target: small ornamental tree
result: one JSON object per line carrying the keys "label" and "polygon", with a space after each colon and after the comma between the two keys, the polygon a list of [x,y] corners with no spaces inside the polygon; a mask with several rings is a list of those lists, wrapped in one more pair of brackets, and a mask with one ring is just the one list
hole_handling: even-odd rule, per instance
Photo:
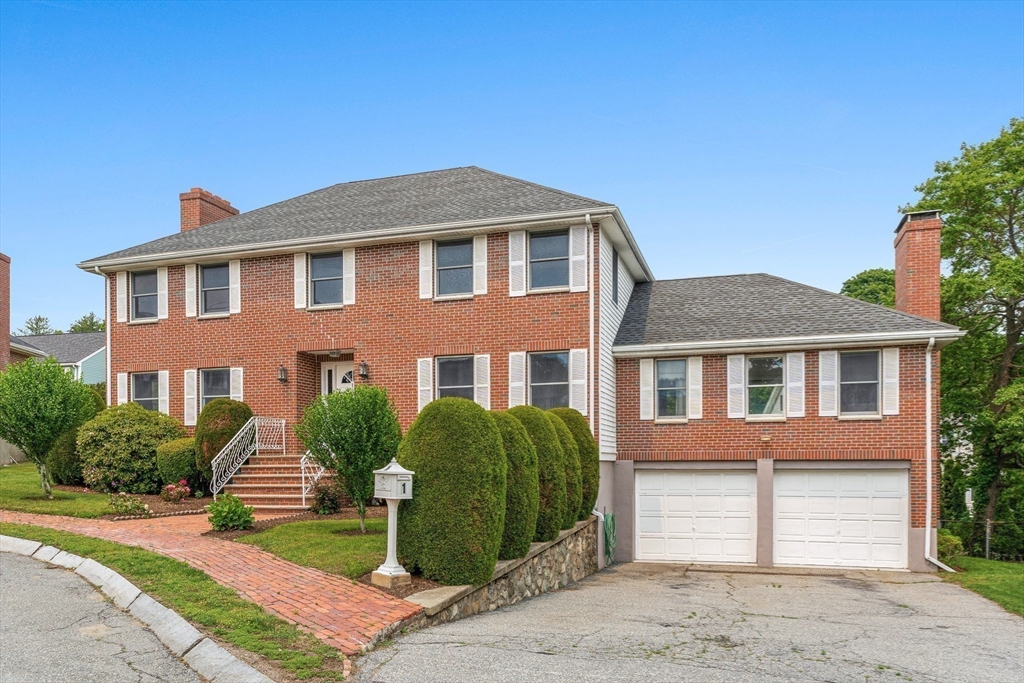
{"label": "small ornamental tree", "polygon": [[529,438],[529,434],[517,418],[505,411],[491,411],[501,435],[507,463],[506,485],[506,507],[504,529],[499,555],[500,560],[520,558],[526,555],[534,536],[539,506],[539,488],[536,450]]}
{"label": "small ornamental tree", "polygon": [[195,435],[195,447],[196,467],[201,476],[208,482],[212,480],[212,462],[226,445],[253,415],[251,408],[245,403],[227,398],[219,398],[210,401],[202,410],[196,422]]}
{"label": "small ornamental tree", "polygon": [[414,472],[413,498],[401,502],[398,523],[398,555],[408,568],[419,568],[424,576],[448,585],[482,585],[492,578],[503,534],[506,503],[506,458],[500,433],[494,418],[479,405],[465,398],[448,397],[433,401],[420,412],[400,446],[398,459],[402,466]]}
{"label": "small ornamental tree", "polygon": [[564,458],[564,453],[552,422],[553,417],[537,407],[523,405],[512,408],[508,412],[519,420],[525,428],[536,450],[538,460],[539,506],[534,541],[543,542],[554,540],[558,535],[565,517],[566,499],[566,488]]}
{"label": "small ornamental tree", "polygon": [[358,512],[361,532],[365,533],[365,520],[366,506],[373,496],[374,486],[374,470],[382,468],[396,456],[401,436],[401,430],[393,407],[385,389],[371,386],[357,386],[349,390],[320,397],[308,406],[303,419],[296,427],[296,433],[317,463],[332,472],[352,501]]}
{"label": "small ornamental tree", "polygon": [[599,450],[586,418],[579,411],[569,408],[556,408],[549,411],[559,417],[565,423],[575,440],[579,451],[579,458],[581,471],[582,493],[581,503],[577,520],[582,521],[588,519],[591,515],[597,500],[600,482],[600,473]]}
{"label": "small ornamental tree", "polygon": [[579,449],[572,434],[566,425],[557,414],[550,412],[548,414],[554,428],[563,451],[566,486],[566,505],[561,525],[561,529],[570,529],[576,524],[582,500],[582,488],[579,455]]}
{"label": "small ornamental tree", "polygon": [[62,435],[91,418],[94,413],[92,393],[90,389],[76,380],[51,357],[43,361],[31,359],[8,366],[0,375],[0,437],[19,448],[37,467],[43,492],[52,499],[50,475],[46,466],[47,454]]}

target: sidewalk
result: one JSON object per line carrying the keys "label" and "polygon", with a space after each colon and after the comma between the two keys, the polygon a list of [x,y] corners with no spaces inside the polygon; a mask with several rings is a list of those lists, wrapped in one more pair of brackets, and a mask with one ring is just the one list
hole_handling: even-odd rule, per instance
{"label": "sidewalk", "polygon": [[357,654],[389,627],[418,613],[419,606],[350,580],[296,565],[249,545],[200,536],[209,527],[205,516],[195,515],[115,522],[5,511],[0,511],[0,521],[40,526],[139,547],[182,561],[204,572],[216,581],[237,591],[239,595],[287,621],[307,629],[322,641],[348,655]]}

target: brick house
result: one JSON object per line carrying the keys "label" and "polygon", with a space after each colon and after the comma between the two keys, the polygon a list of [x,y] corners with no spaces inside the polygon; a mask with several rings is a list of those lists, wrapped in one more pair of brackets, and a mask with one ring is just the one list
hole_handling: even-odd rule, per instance
{"label": "brick house", "polygon": [[[291,429],[315,396],[365,382],[387,387],[406,430],[421,407],[438,396],[464,396],[494,410],[529,403],[543,407],[570,405],[586,415],[600,446],[602,482],[598,508],[618,514],[618,560],[870,566],[925,570],[926,464],[937,431],[937,350],[962,334],[938,319],[939,217],[933,213],[908,215],[897,229],[898,312],[765,275],[656,281],[616,206],[472,167],[340,184],[240,215],[228,202],[198,188],[181,195],[181,232],[79,264],[107,279],[109,401],[137,401],[193,425],[204,403],[221,395],[242,399],[259,415],[287,420],[286,456],[238,472],[230,488],[266,510],[296,507],[300,445]],[[931,439],[926,439],[926,360],[931,361]]]}

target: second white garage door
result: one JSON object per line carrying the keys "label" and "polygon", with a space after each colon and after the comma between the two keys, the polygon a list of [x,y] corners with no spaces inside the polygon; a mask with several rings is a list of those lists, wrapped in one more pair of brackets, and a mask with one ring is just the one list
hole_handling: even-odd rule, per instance
{"label": "second white garage door", "polygon": [[636,501],[636,559],[644,561],[752,563],[756,561],[756,473],[747,471],[717,472],[666,470],[638,470],[635,479]]}
{"label": "second white garage door", "polygon": [[775,564],[890,568],[907,567],[908,503],[908,474],[906,470],[821,470],[817,471],[776,471],[774,477],[774,560]]}

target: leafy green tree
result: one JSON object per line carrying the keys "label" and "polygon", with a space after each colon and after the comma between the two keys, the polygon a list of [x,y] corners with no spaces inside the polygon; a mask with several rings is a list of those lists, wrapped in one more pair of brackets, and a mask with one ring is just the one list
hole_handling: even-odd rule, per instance
{"label": "leafy green tree", "polygon": [[895,273],[894,269],[878,268],[863,271],[846,280],[843,284],[840,293],[846,296],[891,308],[895,308]]}
{"label": "leafy green tree", "polygon": [[52,329],[48,318],[44,316],[39,315],[28,318],[23,327],[17,331],[17,336],[28,336],[61,333],[61,331]]}
{"label": "leafy green tree", "polygon": [[0,374],[0,437],[19,448],[37,467],[43,492],[52,500],[51,478],[46,466],[47,454],[62,435],[90,419],[94,413],[92,390],[74,378],[51,357],[42,361],[31,359],[10,366]]}
{"label": "leafy green tree", "polygon": [[68,330],[69,333],[93,332],[101,332],[105,331],[105,321],[96,317],[95,312],[91,312],[82,316],[73,323]]}
{"label": "leafy green tree", "polygon": [[365,520],[366,506],[373,496],[374,486],[373,470],[382,468],[396,456],[401,436],[401,430],[393,407],[385,389],[378,387],[358,386],[346,391],[332,393],[317,399],[307,407],[303,420],[296,427],[296,433],[319,465],[333,472],[355,505],[359,516],[361,532],[365,533]]}
{"label": "leafy green tree", "polygon": [[1008,470],[1024,468],[1024,383],[1021,373],[1024,324],[1024,203],[1024,119],[1012,119],[995,139],[976,145],[962,144],[959,157],[936,163],[934,176],[915,188],[922,196],[918,202],[901,208],[905,211],[938,210],[943,214],[942,255],[950,270],[942,285],[942,318],[968,331],[966,337],[943,350],[941,383],[942,431],[947,453],[968,454],[970,475],[975,483],[975,502],[982,521],[994,520]]}

